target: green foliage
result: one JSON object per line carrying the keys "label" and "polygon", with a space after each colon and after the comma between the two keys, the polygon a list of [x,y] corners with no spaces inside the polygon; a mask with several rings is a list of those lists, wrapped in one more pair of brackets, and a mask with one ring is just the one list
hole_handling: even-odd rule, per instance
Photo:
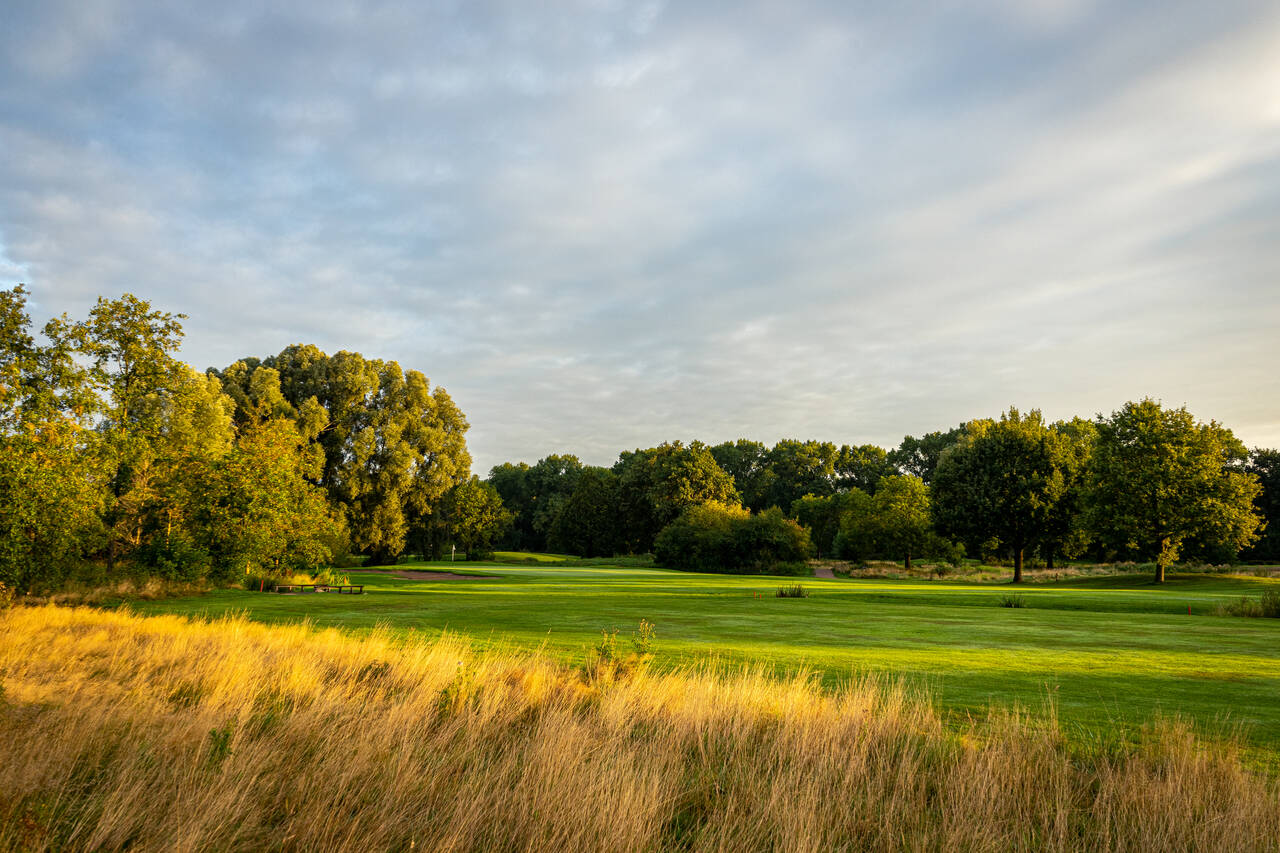
{"label": "green foliage", "polygon": [[941,455],[932,482],[934,522],[941,534],[961,540],[977,551],[986,540],[996,537],[1014,558],[1015,582],[1021,581],[1024,551],[1061,534],[1060,503],[1068,493],[1074,461],[1071,445],[1064,436],[1045,425],[1037,409],[1024,416],[1012,407],[999,421],[982,420],[970,422],[963,437]]}
{"label": "green foliage", "polygon": [[782,587],[776,590],[775,597],[780,598],[805,598],[809,597],[809,591],[799,583],[791,586]]}
{"label": "green foliage", "polygon": [[1121,553],[1156,561],[1156,581],[1164,581],[1166,567],[1176,560],[1188,539],[1239,550],[1252,543],[1262,522],[1252,503],[1262,490],[1256,477],[1242,470],[1247,451],[1229,430],[1212,421],[1198,424],[1186,408],[1164,409],[1159,403],[1146,398],[1097,421],[1098,437],[1089,475],[1091,525],[1103,542]]}
{"label": "green foliage", "polygon": [[930,527],[930,504],[929,489],[919,477],[897,475],[882,478],[872,499],[872,522],[876,537],[882,550],[895,557],[904,559],[906,568],[910,568],[912,554],[921,555],[929,541]]}
{"label": "green foliage", "polygon": [[245,424],[231,452],[195,472],[191,484],[193,534],[197,544],[208,552],[212,560],[214,578],[228,580],[255,570],[275,576],[316,568],[332,557],[328,544],[339,534],[340,524],[329,507],[323,490],[310,481],[316,472],[314,464],[302,451],[305,441],[292,421],[278,418],[259,424]]}
{"label": "green foliage", "polygon": [[1280,592],[1273,590],[1265,590],[1257,600],[1248,596],[1241,596],[1238,601],[1229,601],[1219,606],[1220,615],[1226,615],[1259,618],[1280,618]]}
{"label": "green foliage", "polygon": [[19,595],[46,590],[62,582],[79,563],[106,540],[101,517],[106,495],[96,458],[87,450],[93,446],[93,436],[70,422],[59,418],[38,426],[26,426],[16,433],[0,434],[0,582]]}
{"label": "green foliage", "polygon": [[745,439],[739,439],[733,442],[725,442],[707,449],[718,466],[731,477],[744,505],[756,512],[765,508],[766,493],[773,475],[769,466],[769,448],[762,443]]}
{"label": "green foliage", "polygon": [[506,463],[491,469],[488,480],[498,491],[504,505],[513,515],[512,521],[499,542],[513,550],[543,551],[550,547],[550,541],[585,467],[576,456],[552,454],[538,461],[535,465]]}
{"label": "green foliage", "polygon": [[470,480],[461,483],[452,488],[443,501],[438,520],[442,528],[440,541],[455,544],[472,558],[484,554],[490,554],[494,542],[511,523],[512,515],[503,505],[502,500],[496,488],[491,484],[473,476]]}
{"label": "green foliage", "polygon": [[655,543],[655,558],[659,564],[686,570],[737,573],[792,573],[800,568],[812,548],[806,531],[775,508],[753,515],[742,506],[708,503],[689,508],[661,532]]}
{"label": "green foliage", "polygon": [[443,387],[433,388],[418,370],[403,371],[396,362],[368,359],[357,353],[343,351],[330,356],[313,346],[295,345],[266,360],[245,359],[218,373],[236,404],[236,422],[285,415],[294,421],[300,433],[316,444],[320,464],[318,480],[334,503],[342,508],[352,545],[378,563],[392,562],[404,549],[411,526],[437,510],[451,488],[469,478],[470,457],[464,440],[468,424]]}
{"label": "green foliage", "polygon": [[574,490],[565,503],[552,526],[548,538],[548,545],[554,551],[587,557],[600,556],[612,556],[619,548],[619,534],[622,524],[619,509],[619,478],[607,468],[585,467],[579,475]]}
{"label": "green foliage", "polygon": [[898,448],[889,452],[886,460],[902,474],[919,477],[925,484],[930,484],[943,452],[960,441],[966,431],[967,423],[946,431],[937,431],[929,433],[920,438],[906,435]]}
{"label": "green foliage", "polygon": [[1258,479],[1260,491],[1255,500],[1255,507],[1264,520],[1265,525],[1258,540],[1242,555],[1252,559],[1280,561],[1280,450],[1257,448],[1251,452],[1246,471]]}
{"label": "green foliage", "polygon": [[644,553],[655,547],[656,535],[687,508],[707,503],[736,504],[739,498],[731,477],[719,467],[714,458],[703,444],[695,442],[688,446],[675,442],[648,449],[622,453],[612,470],[619,477],[619,506],[625,526],[623,548],[633,553]]}
{"label": "green foliage", "polygon": [[1003,595],[1000,599],[1000,606],[1006,608],[1021,608],[1025,607],[1025,600],[1023,596],[1018,594]]}
{"label": "green foliage", "polygon": [[875,491],[882,478],[899,473],[886,451],[877,445],[865,444],[858,446],[841,445],[835,464],[835,485],[838,490],[843,491],[857,489],[869,494]]}

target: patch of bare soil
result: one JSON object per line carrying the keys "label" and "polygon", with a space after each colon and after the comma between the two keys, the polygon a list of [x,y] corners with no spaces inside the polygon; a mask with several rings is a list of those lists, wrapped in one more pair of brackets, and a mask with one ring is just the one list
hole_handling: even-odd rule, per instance
{"label": "patch of bare soil", "polygon": [[834,579],[835,575],[831,567],[824,565],[815,565],[813,569],[815,578],[823,578]]}

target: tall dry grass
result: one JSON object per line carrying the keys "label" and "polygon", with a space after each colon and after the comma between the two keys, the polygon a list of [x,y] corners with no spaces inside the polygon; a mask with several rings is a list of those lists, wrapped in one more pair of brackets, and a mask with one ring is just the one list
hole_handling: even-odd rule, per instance
{"label": "tall dry grass", "polygon": [[47,606],[0,613],[0,850],[672,850],[1275,850],[1280,833],[1280,791],[1243,768],[1229,747],[1205,747],[1181,724],[1154,725],[1143,743],[1078,752],[1051,722],[1000,712],[971,731],[948,730],[927,703],[891,685],[864,680],[833,692],[802,676],[779,682],[758,673],[648,672],[643,666],[573,671],[533,654],[472,654],[457,640],[398,642],[386,633],[357,638],[301,626],[268,627],[237,619],[208,623]]}

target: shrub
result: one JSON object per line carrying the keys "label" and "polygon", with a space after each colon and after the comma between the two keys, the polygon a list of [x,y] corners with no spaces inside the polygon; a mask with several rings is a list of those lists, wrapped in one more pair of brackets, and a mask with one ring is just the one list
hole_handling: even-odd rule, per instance
{"label": "shrub", "polygon": [[1218,607],[1218,615],[1226,615],[1259,618],[1280,618],[1280,591],[1267,590],[1263,592],[1259,599],[1253,599],[1247,596],[1243,596],[1237,601],[1229,602]]}
{"label": "shrub", "polygon": [[1022,595],[1014,594],[1012,595],[1005,595],[1001,597],[1000,606],[1008,608],[1021,608],[1025,607],[1025,602]]}
{"label": "shrub", "polygon": [[709,503],[689,508],[660,532],[655,544],[655,558],[659,564],[689,570],[710,572],[808,574],[804,562],[811,550],[809,536],[806,530],[774,508],[753,516],[745,508],[716,503]]}
{"label": "shrub", "polygon": [[809,592],[800,583],[795,585],[779,588],[776,592],[776,597],[781,598],[805,598],[809,597]]}

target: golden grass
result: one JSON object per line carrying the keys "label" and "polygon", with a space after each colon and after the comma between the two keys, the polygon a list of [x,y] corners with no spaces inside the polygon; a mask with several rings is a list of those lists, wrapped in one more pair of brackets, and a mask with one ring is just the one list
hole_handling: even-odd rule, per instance
{"label": "golden grass", "polygon": [[458,640],[399,642],[381,632],[358,638],[302,626],[271,627],[234,619],[209,623],[47,606],[0,612],[0,850],[565,850],[1275,850],[1280,836],[1280,794],[1275,783],[1243,768],[1230,745],[1205,746],[1178,723],[1153,724],[1142,743],[1081,750],[1066,743],[1054,723],[1000,711],[964,732],[946,728],[926,701],[873,679],[828,692],[804,674],[781,682],[758,672],[650,672],[642,665],[569,670],[535,654],[473,654]]}

